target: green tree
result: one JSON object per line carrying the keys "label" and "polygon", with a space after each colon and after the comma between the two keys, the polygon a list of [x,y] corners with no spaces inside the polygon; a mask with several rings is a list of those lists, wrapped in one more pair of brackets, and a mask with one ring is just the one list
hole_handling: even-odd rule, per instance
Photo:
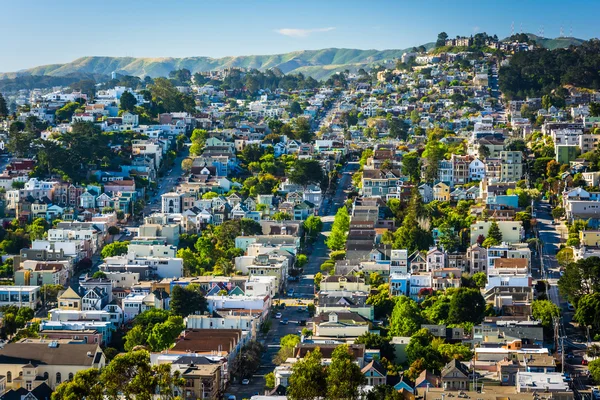
{"label": "green tree", "polygon": [[178,316],[170,316],[166,322],[157,324],[153,326],[152,330],[148,336],[147,342],[153,352],[159,352],[169,348],[173,345],[175,340],[181,333],[186,328],[182,317]]}
{"label": "green tree", "polygon": [[599,117],[600,115],[600,103],[595,102],[591,102],[589,105],[589,107],[590,115],[593,117]]}
{"label": "green tree", "polygon": [[124,347],[126,351],[131,351],[137,346],[145,346],[146,344],[148,335],[143,326],[139,325],[136,325],[126,333],[124,337],[125,343]]}
{"label": "green tree", "polygon": [[272,389],[275,387],[275,376],[273,372],[272,372],[265,374],[265,389],[271,390]]}
{"label": "green tree", "polygon": [[389,331],[392,336],[410,336],[421,328],[421,324],[425,322],[418,304],[413,300],[405,296],[399,296],[396,301],[389,323],[390,327]]}
{"label": "green tree", "polygon": [[435,46],[437,47],[441,47],[445,46],[445,42],[448,38],[448,34],[446,32],[442,32],[438,34]]}
{"label": "green tree", "polygon": [[577,304],[583,296],[595,293],[600,293],[600,258],[596,257],[591,257],[579,260],[566,266],[564,273],[559,279],[558,284],[560,294],[573,304]]}
{"label": "green tree", "polygon": [[280,222],[288,220],[292,220],[292,216],[289,213],[280,211],[273,214],[273,220]]}
{"label": "green tree", "polygon": [[391,345],[389,339],[375,333],[367,332],[356,338],[354,343],[361,344],[365,344],[366,349],[376,349],[380,350],[380,354],[382,358],[386,358],[388,360],[394,360],[395,354],[395,349],[393,345]]}
{"label": "green tree", "polygon": [[402,168],[401,170],[403,174],[409,177],[411,182],[415,183],[419,182],[421,173],[420,168],[420,159],[419,155],[415,152],[410,152],[412,153],[405,154],[402,159]]}
{"label": "green tree", "polygon": [[311,184],[320,184],[324,178],[324,174],[321,165],[317,160],[309,159],[296,159],[293,163],[293,165],[287,174],[288,179],[293,183],[306,187]]}
{"label": "green tree", "polygon": [[326,241],[326,245],[332,250],[341,250],[345,248],[346,240],[349,229],[350,219],[347,208],[345,207],[340,207],[336,213],[330,234]]}
{"label": "green tree", "polygon": [[532,303],[532,315],[536,320],[541,321],[543,326],[547,329],[553,327],[553,318],[560,316],[560,309],[555,304],[548,300],[534,300]]}
{"label": "green tree", "polygon": [[152,369],[150,365],[150,356],[148,352],[143,350],[130,352],[118,355],[102,370],[101,381],[107,396],[112,399],[121,398],[121,396],[126,399],[151,399],[155,391],[156,383],[152,373]]}
{"label": "green tree", "polygon": [[478,288],[484,288],[486,285],[488,280],[487,279],[487,274],[484,272],[478,272],[474,274],[471,278],[475,284]]}
{"label": "green tree", "polygon": [[126,91],[121,95],[120,102],[120,109],[125,111],[132,112],[134,111],[137,104],[137,100],[136,100],[135,96],[128,91]]}
{"label": "green tree", "polygon": [[308,257],[304,254],[299,254],[296,258],[296,267],[299,268],[303,268],[308,262]]}
{"label": "green tree", "polygon": [[125,241],[126,242],[115,242],[105,245],[101,252],[102,258],[112,257],[125,254],[127,253],[128,249],[129,242]]}
{"label": "green tree", "polygon": [[89,369],[78,371],[71,380],[66,380],[56,387],[56,390],[52,393],[51,398],[53,400],[78,400],[82,399],[91,400],[104,400],[104,387],[100,382],[101,374],[100,369]]}
{"label": "green tree", "polygon": [[207,302],[202,293],[200,286],[196,284],[190,284],[184,287],[176,284],[171,291],[171,296],[170,307],[173,313],[173,314],[185,317],[206,311],[207,307]]}
{"label": "green tree", "polygon": [[464,288],[460,288],[453,293],[450,303],[449,316],[449,323],[460,324],[470,322],[477,324],[483,320],[486,303],[479,289]]}
{"label": "green tree", "polygon": [[77,102],[69,102],[55,112],[55,117],[57,121],[65,121],[70,120],[77,109],[81,107],[81,104]]}
{"label": "green tree", "polygon": [[9,114],[9,112],[5,98],[3,97],[1,93],[0,94],[0,118],[6,118]]}
{"label": "green tree", "polygon": [[347,345],[345,344],[337,347],[332,354],[332,361],[327,370],[326,382],[327,390],[327,398],[332,399],[341,399],[354,400],[359,398],[359,387],[365,383],[366,379],[359,366],[355,364]]}
{"label": "green tree", "polygon": [[292,369],[292,374],[289,379],[289,385],[286,394],[291,400],[316,400],[320,398],[326,398],[328,382],[326,380],[327,376],[324,368],[322,364],[322,355],[318,347],[314,351],[310,352],[302,359],[293,364]]}
{"label": "green tree", "polygon": [[289,113],[293,116],[297,116],[301,114],[302,114],[303,111],[301,106],[297,101],[293,101],[290,105],[289,109]]}
{"label": "green tree", "polygon": [[590,362],[589,361],[588,367],[591,376],[593,380],[596,384],[600,384],[600,359],[597,359]]}
{"label": "green tree", "polygon": [[42,239],[49,227],[47,221],[43,218],[36,218],[31,224],[27,226],[27,230],[29,234],[31,240]]}
{"label": "green tree", "polygon": [[304,229],[308,236],[314,239],[320,234],[323,228],[323,223],[320,217],[310,215],[303,223]]}
{"label": "green tree", "polygon": [[492,219],[492,221],[489,228],[487,238],[491,238],[495,240],[499,243],[503,242],[502,241],[502,234],[496,221]]}
{"label": "green tree", "polygon": [[289,335],[283,336],[280,340],[280,348],[273,361],[274,363],[278,365],[284,362],[289,358],[292,358],[294,353],[294,349],[300,342],[300,336],[292,334],[287,334]]}

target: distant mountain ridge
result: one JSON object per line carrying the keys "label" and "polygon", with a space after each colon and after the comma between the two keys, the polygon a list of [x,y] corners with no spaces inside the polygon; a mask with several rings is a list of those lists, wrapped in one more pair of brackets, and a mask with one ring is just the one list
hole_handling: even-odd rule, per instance
{"label": "distant mountain ridge", "polygon": [[[164,58],[105,57],[97,56],[83,57],[68,63],[46,65],[9,73],[0,73],[0,79],[20,76],[33,75],[66,76],[75,73],[110,75],[114,70],[118,73],[143,77],[147,75],[152,77],[167,76],[171,71],[183,68],[189,69],[192,73],[216,70],[232,67],[254,68],[264,70],[277,67],[284,73],[302,73],[312,76],[316,79],[325,78],[334,73],[346,69],[356,70],[360,68],[385,63],[392,63],[410,49],[372,50],[346,49],[340,48],[329,48],[320,50],[306,50],[274,55],[258,55],[215,58],[208,57]],[[434,43],[428,43],[425,48],[431,48]]]}
{"label": "distant mountain ridge", "polygon": [[[38,75],[59,77],[77,75],[94,75],[109,76],[114,70],[118,73],[143,77],[147,75],[151,77],[167,76],[171,71],[184,68],[189,69],[192,73],[216,70],[232,67],[255,68],[263,71],[272,68],[278,68],[285,73],[302,73],[317,79],[324,79],[337,72],[347,69],[354,71],[379,64],[390,65],[411,49],[369,50],[338,48],[327,48],[319,50],[304,50],[281,54],[267,55],[234,56],[218,58],[200,56],[196,57],[174,58],[169,57],[157,58],[145,58],[98,56],[81,57],[69,63],[44,65],[15,72],[0,73],[0,79],[20,77],[21,76]],[[551,49],[581,44],[583,39],[559,37],[554,39],[542,38],[532,34],[526,34],[544,47]],[[428,43],[424,45],[429,51],[435,43]]]}

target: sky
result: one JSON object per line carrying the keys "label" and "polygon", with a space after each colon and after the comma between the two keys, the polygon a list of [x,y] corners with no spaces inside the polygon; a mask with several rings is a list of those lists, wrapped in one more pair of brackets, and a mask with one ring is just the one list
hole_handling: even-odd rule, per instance
{"label": "sky", "polygon": [[440,31],[446,31],[450,37],[485,32],[503,38],[510,35],[513,22],[515,31],[538,33],[543,26],[545,37],[558,37],[562,25],[565,35],[586,39],[598,36],[597,17],[600,11],[600,0],[477,0],[425,0],[362,1],[346,0],[214,0],[105,0],[101,1],[61,0],[54,2],[43,0],[0,0],[0,72],[8,72],[41,65],[69,62],[83,56],[171,57],[202,56],[212,57],[273,54],[330,47],[368,49],[402,49],[434,41]]}

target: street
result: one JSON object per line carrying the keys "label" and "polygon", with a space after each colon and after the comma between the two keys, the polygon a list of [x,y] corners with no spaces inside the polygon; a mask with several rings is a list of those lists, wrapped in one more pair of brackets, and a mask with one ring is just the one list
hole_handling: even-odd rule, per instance
{"label": "street", "polygon": [[[283,298],[281,302],[285,302],[286,306],[275,311],[282,314],[281,319],[276,319],[271,315],[272,326],[268,334],[259,334],[258,339],[265,347],[260,366],[248,385],[243,385],[239,383],[231,384],[226,393],[235,395],[239,399],[249,398],[256,393],[263,393],[265,384],[264,375],[272,371],[275,367],[273,360],[280,348],[280,339],[289,334],[300,334],[303,328],[311,326],[303,326],[298,323],[309,319],[307,311],[299,311],[313,301],[315,295],[314,280],[314,275],[319,272],[321,264],[328,259],[329,250],[325,244],[325,240],[330,232],[334,216],[337,211],[344,203],[347,196],[346,191],[350,188],[352,175],[359,167],[358,163],[346,163],[342,171],[342,176],[339,180],[334,196],[324,198],[322,209],[327,211],[320,214],[323,221],[323,232],[313,244],[309,253],[309,259],[298,282],[288,282],[288,289],[295,289],[293,298]],[[281,324],[284,319],[288,319],[288,324]],[[280,303],[276,299],[275,304]]]}
{"label": "street", "polygon": [[150,214],[154,211],[160,210],[161,206],[160,202],[162,194],[172,191],[174,187],[176,187],[178,183],[178,178],[183,177],[183,171],[181,165],[182,161],[189,156],[189,147],[185,146],[184,148],[176,158],[173,166],[164,177],[157,179],[158,188],[155,195],[151,194],[143,210],[143,215],[146,216]]}

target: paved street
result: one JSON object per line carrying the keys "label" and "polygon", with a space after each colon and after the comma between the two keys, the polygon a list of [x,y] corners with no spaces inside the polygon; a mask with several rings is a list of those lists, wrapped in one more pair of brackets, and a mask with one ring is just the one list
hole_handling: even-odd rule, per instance
{"label": "paved street", "polygon": [[178,179],[184,175],[181,166],[182,161],[189,156],[189,147],[185,146],[181,153],[176,158],[173,166],[164,177],[157,179],[158,187],[156,196],[151,194],[143,211],[144,216],[151,214],[155,210],[159,210],[161,206],[160,202],[162,194],[172,191],[174,187],[176,187],[178,183]]}
{"label": "paved street", "polygon": [[[282,319],[272,318],[272,328],[266,335],[259,335],[259,340],[265,346],[266,350],[262,358],[260,367],[248,385],[234,384],[229,387],[227,394],[233,394],[239,399],[248,398],[257,393],[263,393],[264,387],[264,375],[272,371],[275,367],[272,361],[279,350],[280,339],[284,336],[290,334],[299,334],[304,326],[299,325],[300,321],[308,319],[308,312],[299,310],[298,301],[302,301],[304,307],[313,300],[315,292],[314,287],[314,275],[320,271],[320,266],[328,257],[329,251],[325,244],[325,240],[331,229],[333,218],[338,209],[343,205],[347,197],[346,191],[350,188],[352,174],[359,168],[358,163],[347,163],[342,171],[342,176],[339,180],[335,193],[332,198],[327,197],[323,202],[325,212],[320,214],[324,224],[323,232],[312,246],[309,252],[309,260],[299,282],[290,282],[287,287],[294,290],[294,299],[281,299],[286,303],[286,307],[276,311],[282,314]],[[280,323],[285,319],[289,320],[287,325]]]}

